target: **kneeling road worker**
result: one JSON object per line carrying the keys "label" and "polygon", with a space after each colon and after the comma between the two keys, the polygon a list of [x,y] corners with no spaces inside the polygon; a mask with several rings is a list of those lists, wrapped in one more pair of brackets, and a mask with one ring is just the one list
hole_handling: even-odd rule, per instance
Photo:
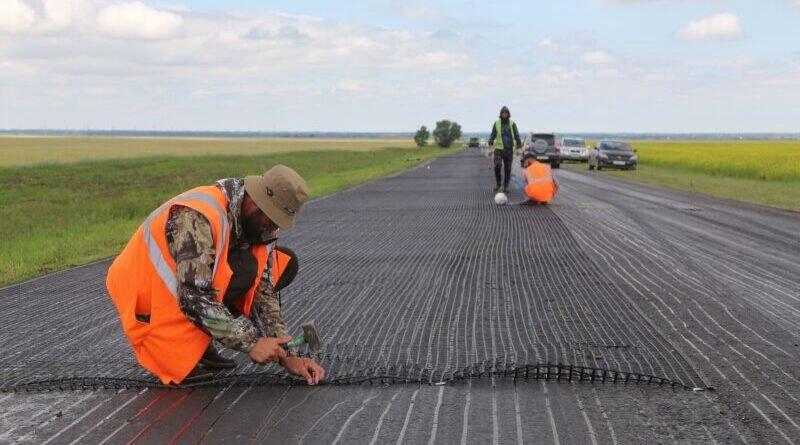
{"label": "kneeling road worker", "polygon": [[541,204],[546,204],[554,198],[558,190],[558,186],[552,174],[551,165],[539,162],[534,153],[529,152],[524,155],[522,165],[526,184],[524,188],[528,201],[521,203],[526,205]]}
{"label": "kneeling road worker", "polygon": [[252,361],[261,364],[277,362],[291,374],[305,379],[308,384],[315,384],[324,378],[325,370],[311,359],[296,357],[296,351],[284,347],[291,340],[281,314],[278,290],[292,280],[297,270],[297,258],[290,250],[276,247],[278,229],[292,229],[297,214],[309,195],[306,183],[294,170],[279,164],[260,176],[220,180],[213,185],[194,188],[171,199],[154,211],[143,223],[109,269],[106,282],[109,293],[119,312],[123,329],[140,364],[166,384],[177,384],[203,380],[212,377],[210,369],[236,366],[231,360],[223,358],[211,345],[214,339],[227,348],[246,353]]}

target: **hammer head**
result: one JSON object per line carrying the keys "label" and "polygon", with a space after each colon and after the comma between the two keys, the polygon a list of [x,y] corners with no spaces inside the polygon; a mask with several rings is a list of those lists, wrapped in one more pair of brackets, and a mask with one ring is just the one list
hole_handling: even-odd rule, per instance
{"label": "hammer head", "polygon": [[315,325],[315,323],[313,320],[302,325],[303,335],[306,342],[311,352],[318,352],[321,348],[321,340]]}

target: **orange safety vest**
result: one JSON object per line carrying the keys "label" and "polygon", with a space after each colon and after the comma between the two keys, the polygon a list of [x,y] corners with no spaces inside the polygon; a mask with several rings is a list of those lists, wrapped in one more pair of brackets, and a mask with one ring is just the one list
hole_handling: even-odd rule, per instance
{"label": "orange safety vest", "polygon": [[527,196],[532,200],[538,202],[549,202],[556,194],[556,190],[552,175],[551,167],[547,164],[534,161],[529,167],[524,170],[527,184],[524,189]]}
{"label": "orange safety vest", "polygon": [[[176,263],[169,252],[165,231],[170,208],[175,205],[188,207],[203,214],[211,224],[216,251],[212,285],[217,293],[216,300],[221,302],[233,274],[227,262],[227,256],[231,230],[227,216],[227,198],[217,186],[203,186],[188,191],[164,203],[150,215],[138,229],[122,252],[113,262],[108,272],[106,283],[108,291],[119,313],[123,329],[140,364],[161,379],[164,384],[180,383],[197,364],[211,341],[211,337],[195,326],[180,310],[177,291]],[[269,259],[273,263],[272,272],[273,283],[277,281],[291,258],[277,250],[270,256],[266,245],[252,247],[251,252],[258,260],[258,273],[253,285],[236,305],[244,315],[249,317],[256,289]],[[150,323],[140,322],[135,314],[150,314]]]}

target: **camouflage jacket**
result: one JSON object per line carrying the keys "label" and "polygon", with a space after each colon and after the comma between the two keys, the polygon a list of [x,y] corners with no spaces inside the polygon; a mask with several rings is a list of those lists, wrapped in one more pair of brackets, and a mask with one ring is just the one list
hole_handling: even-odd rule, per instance
{"label": "camouflage jacket", "polygon": [[[248,352],[253,348],[260,335],[253,321],[244,317],[235,317],[224,304],[217,300],[218,290],[213,287],[213,271],[216,255],[212,228],[205,216],[195,210],[182,206],[173,206],[166,224],[166,236],[169,250],[176,263],[179,303],[181,310],[193,324],[228,348]],[[274,288],[271,271],[266,267],[256,291],[253,303],[268,337],[290,337],[282,317],[279,298]],[[223,179],[215,184],[224,192],[228,200],[228,220],[232,228],[229,249],[250,249],[249,245],[243,236],[240,214],[244,193],[244,181],[240,179]]]}

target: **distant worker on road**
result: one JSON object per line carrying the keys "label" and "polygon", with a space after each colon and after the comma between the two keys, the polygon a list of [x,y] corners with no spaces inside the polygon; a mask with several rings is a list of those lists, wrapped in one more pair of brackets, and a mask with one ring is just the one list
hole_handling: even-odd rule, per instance
{"label": "distant worker on road", "polygon": [[306,183],[293,169],[278,164],[262,175],[219,180],[213,185],[197,187],[172,198],[153,212],[143,223],[109,269],[106,282],[109,293],[119,312],[123,329],[141,366],[156,375],[164,384],[200,381],[212,377],[211,370],[235,367],[235,362],[220,355],[211,342],[216,340],[227,348],[243,352],[256,364],[277,362],[290,373],[314,385],[324,378],[325,370],[311,359],[297,357],[296,352],[285,346],[291,339],[282,317],[278,291],[292,280],[297,271],[297,257],[291,250],[276,247],[278,229],[292,229],[297,214],[309,195]]}
{"label": "distant worker on road", "polygon": [[515,149],[521,148],[522,144],[517,127],[514,121],[510,119],[510,112],[507,106],[503,106],[500,111],[499,118],[492,127],[488,145],[494,148],[493,154],[494,162],[496,185],[494,192],[496,193],[500,191],[502,186],[503,193],[509,193],[509,184],[511,176],[513,158]]}
{"label": "distant worker on road", "polygon": [[554,198],[558,190],[558,185],[553,177],[551,167],[549,164],[539,162],[534,153],[529,152],[524,155],[522,165],[526,186],[525,184],[524,191],[529,200],[521,203],[527,205],[546,204]]}

